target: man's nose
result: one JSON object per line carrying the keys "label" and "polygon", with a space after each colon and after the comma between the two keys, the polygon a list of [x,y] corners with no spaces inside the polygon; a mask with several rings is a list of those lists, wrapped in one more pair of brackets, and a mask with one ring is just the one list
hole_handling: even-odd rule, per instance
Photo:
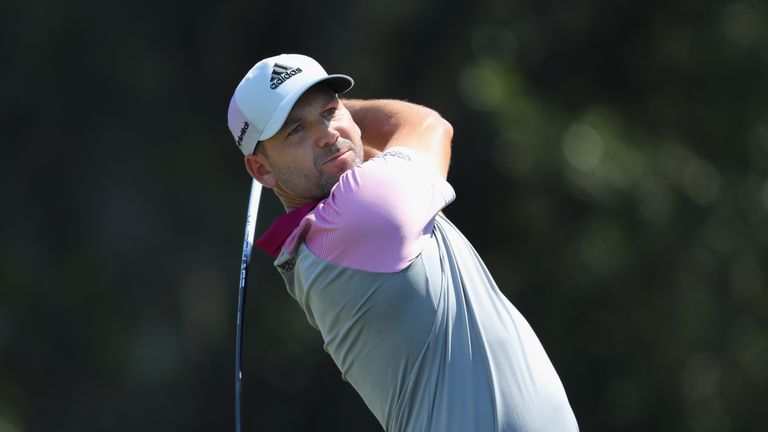
{"label": "man's nose", "polygon": [[319,131],[316,140],[317,145],[320,147],[325,147],[336,143],[340,136],[339,132],[329,124],[325,124],[318,127]]}

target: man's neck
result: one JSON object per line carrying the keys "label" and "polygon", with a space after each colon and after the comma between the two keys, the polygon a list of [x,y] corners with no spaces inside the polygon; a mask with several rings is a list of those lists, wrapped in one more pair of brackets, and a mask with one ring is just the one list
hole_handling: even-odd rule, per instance
{"label": "man's neck", "polygon": [[293,196],[285,191],[282,187],[278,186],[273,189],[275,193],[283,205],[287,213],[299,208],[303,207],[308,204],[317,202],[319,199],[314,199],[300,198]]}

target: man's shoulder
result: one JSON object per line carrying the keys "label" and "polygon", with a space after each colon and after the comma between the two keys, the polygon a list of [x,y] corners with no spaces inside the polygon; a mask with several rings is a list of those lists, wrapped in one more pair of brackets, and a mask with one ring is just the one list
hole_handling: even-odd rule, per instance
{"label": "man's shoulder", "polygon": [[394,157],[403,160],[408,161],[412,161],[413,150],[403,147],[397,147],[388,150],[377,156],[378,157]]}
{"label": "man's shoulder", "polygon": [[[342,212],[351,212],[351,222],[367,223],[367,219],[358,217],[359,212],[369,212],[379,215],[386,215],[391,212],[420,210],[418,203],[427,203],[436,199],[443,202],[442,206],[447,205],[455,198],[455,193],[449,183],[438,175],[416,150],[405,147],[396,147],[387,150],[343,174],[332,190],[329,197],[318,206],[317,211],[335,213],[335,217],[343,217]],[[404,202],[408,207],[403,207]]]}

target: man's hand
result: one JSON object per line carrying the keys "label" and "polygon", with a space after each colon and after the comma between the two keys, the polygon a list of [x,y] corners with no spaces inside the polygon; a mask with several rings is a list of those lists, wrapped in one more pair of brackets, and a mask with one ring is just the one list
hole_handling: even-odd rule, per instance
{"label": "man's hand", "polygon": [[398,100],[364,100],[346,99],[341,102],[350,112],[354,120],[361,129],[365,160],[375,156],[390,148],[400,146],[413,148],[434,162],[434,166],[442,176],[446,178],[450,161],[453,127],[436,112],[426,107]]}

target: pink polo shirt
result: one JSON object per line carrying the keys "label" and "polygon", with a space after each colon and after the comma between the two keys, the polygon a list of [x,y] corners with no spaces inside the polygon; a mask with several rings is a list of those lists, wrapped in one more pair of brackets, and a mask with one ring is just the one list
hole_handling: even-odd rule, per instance
{"label": "pink polo shirt", "polygon": [[435,215],[455,198],[454,190],[416,150],[397,146],[344,173],[327,198],[318,203],[305,206],[280,217],[255,244],[275,258],[283,248],[293,251],[302,239],[311,252],[323,260],[349,268],[374,272],[397,272],[407,267],[421,252],[432,231]]}

